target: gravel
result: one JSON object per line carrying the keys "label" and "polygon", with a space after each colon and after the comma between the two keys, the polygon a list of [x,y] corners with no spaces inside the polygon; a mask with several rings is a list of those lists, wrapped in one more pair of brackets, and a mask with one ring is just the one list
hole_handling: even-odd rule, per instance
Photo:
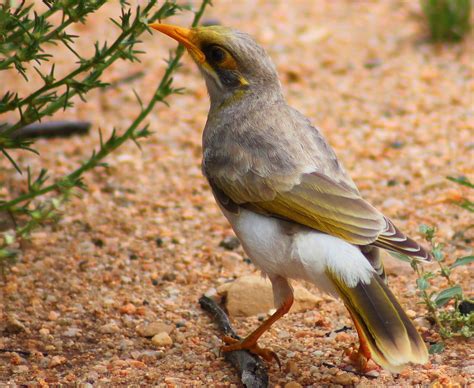
{"label": "gravel", "polygon": [[[199,296],[238,277],[259,272],[241,258],[247,257],[235,240],[227,222],[221,214],[200,171],[201,135],[209,106],[203,80],[189,57],[185,57],[182,69],[174,76],[174,87],[186,87],[185,93],[170,98],[170,108],[158,105],[149,120],[154,135],[141,142],[142,150],[129,143],[107,159],[109,169],[99,169],[84,176],[89,191],[71,199],[58,225],[46,225],[34,232],[0,290],[0,348],[18,351],[0,353],[0,385],[18,385],[151,386],[239,386],[236,373],[219,354],[220,341],[216,329],[198,305]],[[474,125],[471,102],[474,88],[473,37],[460,44],[433,46],[425,42],[425,31],[420,20],[419,2],[381,1],[362,2],[321,0],[317,1],[278,2],[242,0],[237,2],[217,1],[206,17],[251,33],[267,48],[277,66],[288,101],[321,128],[365,197],[416,239],[420,223],[440,226],[438,240],[447,245],[448,260],[473,253],[466,241],[474,238],[468,215],[451,202],[468,191],[447,181],[444,176],[466,176],[473,180],[472,143]],[[347,372],[343,351],[357,339],[353,328],[340,336],[326,334],[352,323],[341,302],[322,295],[312,285],[304,285],[322,300],[314,311],[293,313],[280,320],[261,340],[261,345],[276,350],[284,366],[288,363],[287,352],[292,353],[290,370],[269,364],[270,386],[310,386],[356,384],[363,386],[468,385],[472,378],[469,347],[464,341],[446,340],[447,350],[425,366],[411,366],[397,376],[383,371],[373,378]],[[41,157],[25,152],[16,154],[22,167],[31,166],[32,175],[47,167],[52,180],[73,170],[99,143],[99,127],[106,139],[114,127],[122,132],[139,111],[133,89],[147,102],[165,67],[164,59],[175,43],[159,34],[143,35],[143,49],[142,63],[118,63],[103,76],[108,83],[145,69],[145,77],[103,92],[92,92],[85,103],[75,98],[76,107],[53,117],[93,121],[89,136],[42,140],[35,143]],[[107,18],[120,16],[118,2],[109,2],[102,11],[69,31],[78,36],[76,48],[81,54],[97,39],[111,39],[117,32]],[[386,264],[392,290],[416,320],[426,313],[415,294],[415,278],[409,266],[387,257]],[[11,197],[24,191],[25,176],[18,176],[5,158],[0,158],[0,197]],[[23,95],[37,89],[42,82],[33,70],[28,83],[13,71],[0,73],[0,84]],[[153,333],[168,344],[157,347],[150,338],[139,335],[136,327],[148,322],[160,322],[175,326],[173,332]],[[61,71],[77,66],[66,47],[48,47]],[[259,323],[257,316],[233,319],[234,327],[244,336]],[[460,268],[453,272],[453,278],[467,289],[472,278],[467,269]],[[421,320],[425,338],[437,339],[434,330]],[[172,19],[179,25],[189,24],[189,16]],[[1,120],[14,121],[15,117],[6,115]]]}

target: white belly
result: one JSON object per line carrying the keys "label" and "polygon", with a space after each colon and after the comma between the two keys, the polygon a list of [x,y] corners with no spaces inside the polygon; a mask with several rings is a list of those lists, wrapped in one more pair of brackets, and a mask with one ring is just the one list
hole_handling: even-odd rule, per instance
{"label": "white belly", "polygon": [[333,294],[334,290],[326,274],[328,270],[339,276],[348,286],[353,287],[360,281],[368,283],[373,272],[373,268],[357,247],[341,239],[295,224],[289,232],[288,223],[275,218],[260,215],[248,210],[242,209],[238,215],[232,214],[223,209],[224,214],[228,219],[241,242],[246,252],[256,266],[269,276],[276,275],[286,278],[306,280]]}

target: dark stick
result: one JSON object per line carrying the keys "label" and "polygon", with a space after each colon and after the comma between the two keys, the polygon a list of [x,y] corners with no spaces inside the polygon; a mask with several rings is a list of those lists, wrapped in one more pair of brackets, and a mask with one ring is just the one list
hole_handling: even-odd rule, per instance
{"label": "dark stick", "polygon": [[0,353],[16,353],[27,357],[31,356],[31,352],[29,351],[25,351],[13,349],[2,349],[4,348],[0,349]]}
{"label": "dark stick", "polygon": [[[87,134],[91,126],[91,123],[84,121],[53,121],[51,122],[41,122],[30,124],[15,131],[11,136],[14,139],[24,139],[42,137],[50,138],[53,137],[66,137],[77,134]],[[8,128],[7,124],[6,128]]]}
{"label": "dark stick", "polygon": [[337,333],[344,332],[348,331],[352,329],[353,328],[345,325],[343,327],[329,332],[325,333],[325,337],[329,337],[332,333]]}
{"label": "dark stick", "polygon": [[[0,353],[16,353],[25,357],[29,357],[33,354],[32,353],[31,351],[25,351],[21,350],[4,348],[0,348]],[[46,352],[37,352],[40,353],[45,357],[49,354]]]}
{"label": "dark stick", "polygon": [[[239,351],[224,352],[224,358],[234,366],[237,370],[242,383],[246,387],[268,387],[268,377],[266,368],[260,358],[248,351],[238,350]],[[203,296],[199,300],[201,308],[210,314],[221,332],[226,335],[239,339],[240,338],[232,327],[226,314],[218,304],[213,299]]]}

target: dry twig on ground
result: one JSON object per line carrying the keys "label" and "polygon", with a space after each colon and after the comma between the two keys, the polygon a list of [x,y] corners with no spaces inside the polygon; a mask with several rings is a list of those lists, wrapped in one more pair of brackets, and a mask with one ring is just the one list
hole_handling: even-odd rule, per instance
{"label": "dry twig on ground", "polygon": [[[268,377],[265,365],[263,363],[259,357],[247,351],[239,350],[224,353],[224,358],[234,366],[238,370],[239,376],[244,386],[255,388],[268,386]],[[235,331],[232,327],[226,314],[218,304],[213,299],[203,296],[199,300],[201,308],[208,312],[216,323],[219,329],[224,334],[239,339],[239,338]]]}

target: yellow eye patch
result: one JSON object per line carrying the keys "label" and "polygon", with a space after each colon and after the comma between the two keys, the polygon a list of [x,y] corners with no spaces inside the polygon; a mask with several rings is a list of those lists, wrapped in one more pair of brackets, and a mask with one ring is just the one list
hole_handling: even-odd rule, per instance
{"label": "yellow eye patch", "polygon": [[232,55],[227,52],[226,53],[224,60],[219,63],[218,64],[219,67],[228,70],[236,70],[237,68],[237,63],[233,57],[232,56]]}
{"label": "yellow eye patch", "polygon": [[249,85],[248,81],[244,78],[239,70],[238,64],[232,53],[219,44],[208,44],[201,48],[202,51],[205,57],[205,63],[200,66],[206,70],[208,74],[212,75],[219,83],[225,87],[234,88]]}
{"label": "yellow eye patch", "polygon": [[207,62],[211,65],[218,68],[226,70],[237,70],[237,63],[231,54],[224,48],[218,45],[210,45],[203,50],[205,54]]}

